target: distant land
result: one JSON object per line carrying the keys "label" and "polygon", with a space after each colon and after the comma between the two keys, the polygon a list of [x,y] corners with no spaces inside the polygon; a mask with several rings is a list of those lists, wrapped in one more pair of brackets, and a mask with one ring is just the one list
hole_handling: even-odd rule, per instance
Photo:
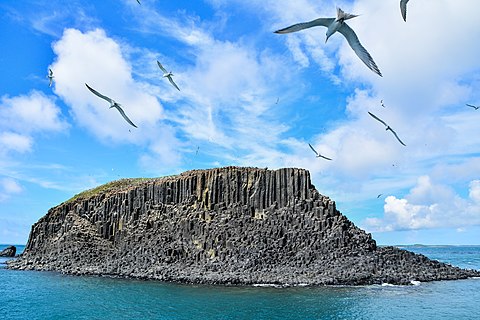
{"label": "distant land", "polygon": [[19,258],[8,262],[8,268],[24,270],[48,270],[78,275],[101,275],[188,283],[229,284],[335,285],[396,284],[409,284],[415,281],[452,280],[480,276],[478,271],[460,269],[399,248],[378,246],[371,235],[357,227],[336,209],[335,202],[318,192],[312,184],[308,170],[293,168],[271,170],[258,168],[226,167],[213,169],[188,171],[178,175],[151,179],[126,179],[115,181],[81,193],[53,208],[33,226],[24,252]]}

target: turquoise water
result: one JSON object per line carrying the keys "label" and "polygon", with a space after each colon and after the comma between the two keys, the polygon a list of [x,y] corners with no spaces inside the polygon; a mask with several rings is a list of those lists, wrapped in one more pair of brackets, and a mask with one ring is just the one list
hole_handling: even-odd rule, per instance
{"label": "turquoise water", "polygon": [[[381,286],[300,288],[193,286],[154,282],[93,277],[78,277],[49,272],[17,271],[0,268],[0,319],[7,319],[277,319],[480,319],[480,279],[425,283],[415,286]],[[459,266],[480,269],[480,247],[409,247],[404,248]]]}

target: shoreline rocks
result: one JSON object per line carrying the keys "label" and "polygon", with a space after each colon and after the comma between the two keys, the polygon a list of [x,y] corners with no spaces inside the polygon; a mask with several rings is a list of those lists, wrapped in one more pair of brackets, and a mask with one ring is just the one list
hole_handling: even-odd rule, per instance
{"label": "shoreline rocks", "polygon": [[0,257],[14,257],[16,253],[16,247],[14,246],[9,246],[1,251],[0,252]]}
{"label": "shoreline rocks", "polygon": [[53,208],[33,226],[25,251],[19,258],[8,262],[8,268],[18,269],[59,271],[70,274],[101,275],[191,283],[222,284],[338,285],[393,284],[409,284],[413,281],[425,281],[461,279],[480,275],[478,271],[460,269],[398,248],[377,246],[371,235],[358,228],[336,209],[334,201],[319,193],[311,183],[309,171],[303,169],[289,168],[274,170],[254,168],[226,167],[217,169],[188,171],[179,175],[126,183],[112,183],[110,188],[100,188],[101,192],[91,192]]}

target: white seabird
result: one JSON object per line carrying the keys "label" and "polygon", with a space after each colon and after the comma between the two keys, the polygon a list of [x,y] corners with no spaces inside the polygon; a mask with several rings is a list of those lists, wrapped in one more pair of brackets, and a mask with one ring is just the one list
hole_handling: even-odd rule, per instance
{"label": "white seabird", "polygon": [[407,6],[407,4],[409,0],[401,0],[400,2],[400,6],[401,14],[405,22],[406,22]]}
{"label": "white seabird", "polygon": [[49,80],[49,87],[51,87],[53,82],[54,74],[53,76],[53,72],[49,67],[49,75],[48,73],[47,77]]}
{"label": "white seabird", "polygon": [[382,120],[373,114],[369,112],[368,112],[372,117],[380,122],[384,125],[386,126],[386,130],[388,131],[389,130],[393,133],[396,138],[402,145],[406,146],[400,139],[394,130]]}
{"label": "white seabird", "polygon": [[480,109],[480,107],[469,104],[465,104],[468,106],[475,109],[476,110]]}
{"label": "white seabird", "polygon": [[121,107],[121,105],[116,102],[112,99],[108,97],[101,94],[89,86],[85,82],[85,84],[90,91],[99,97],[109,102],[111,106],[109,107],[111,108],[115,107],[120,113],[125,120],[131,125],[136,128],[138,127],[127,117],[127,116]]}
{"label": "white seabird", "polygon": [[168,72],[157,59],[157,63],[159,67],[163,72],[163,77],[166,77],[175,88],[180,91],[179,87],[176,84],[173,80],[172,77],[173,77],[173,73],[172,72]]}
{"label": "white seabird", "polygon": [[381,102],[381,106],[385,108],[386,107],[383,102],[383,100],[379,101]]}
{"label": "white seabird", "polygon": [[331,160],[333,159],[324,156],[318,153],[309,142],[308,144],[309,146],[316,155],[317,158],[321,158],[320,157],[325,159],[327,160]]}
{"label": "white seabird", "polygon": [[380,76],[382,75],[378,67],[369,53],[361,44],[356,34],[344,21],[359,16],[347,13],[346,13],[339,8],[337,8],[337,18],[320,18],[307,22],[295,24],[291,26],[275,31],[275,33],[282,34],[294,32],[313,27],[320,26],[328,27],[326,34],[326,42],[328,41],[329,37],[337,31],[341,33],[346,39],[351,47],[357,55],[367,66],[367,67]]}

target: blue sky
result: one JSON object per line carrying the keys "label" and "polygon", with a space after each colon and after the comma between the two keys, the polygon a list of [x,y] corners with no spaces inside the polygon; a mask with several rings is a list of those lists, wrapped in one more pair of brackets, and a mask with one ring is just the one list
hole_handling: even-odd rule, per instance
{"label": "blue sky", "polygon": [[[477,17],[478,4],[470,0],[414,0],[409,2],[407,22],[402,21],[398,0],[326,1],[300,0],[221,0],[175,1],[143,0],[140,6],[135,0],[107,1],[5,0],[0,3],[1,64],[3,76],[0,80],[0,243],[26,243],[31,226],[51,208],[81,191],[119,178],[165,176],[191,169],[232,165],[276,168],[299,167],[310,170],[315,188],[336,201],[338,209],[357,225],[369,231],[380,244],[480,244],[480,112],[464,104],[480,104],[480,41],[480,21]],[[326,28],[318,27],[287,35],[273,34],[275,30],[297,23],[323,17],[334,17],[336,6],[361,16],[347,21],[384,74],[382,78],[374,74],[357,57],[340,34],[335,34],[325,43]],[[129,126],[117,111],[88,91],[84,83],[119,102],[138,129]],[[368,110],[392,125],[407,147],[401,146],[385,128],[368,115]],[[157,66],[156,59],[172,72],[181,92],[170,85]],[[328,161],[315,158],[307,143],[334,160]],[[54,73],[54,84],[50,89],[46,76],[50,67]]]}

